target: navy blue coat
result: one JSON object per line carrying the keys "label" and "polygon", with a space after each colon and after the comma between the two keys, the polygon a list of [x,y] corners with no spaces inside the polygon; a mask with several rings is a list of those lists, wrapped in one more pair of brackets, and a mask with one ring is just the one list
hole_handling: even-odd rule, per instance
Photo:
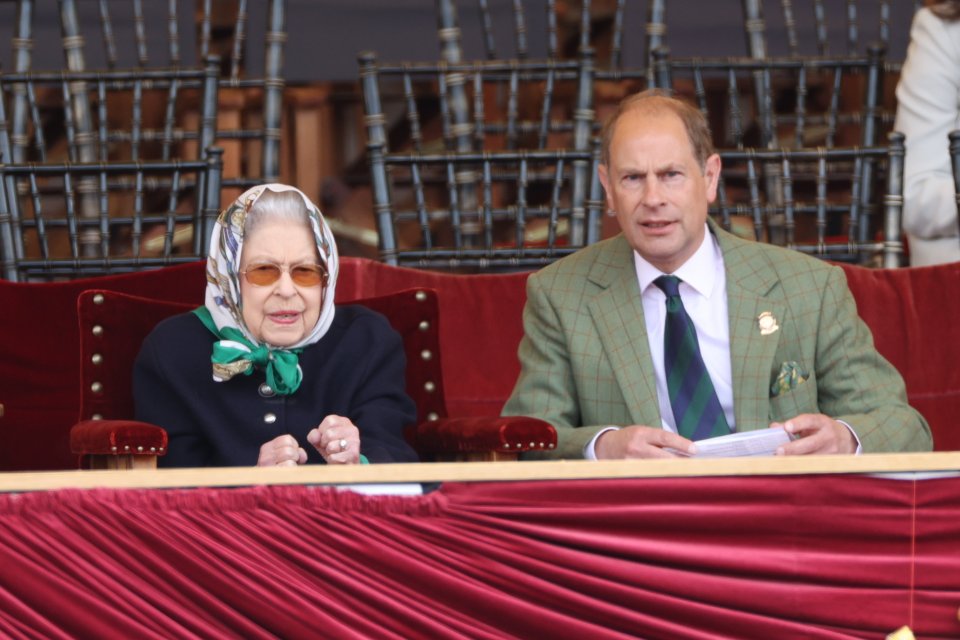
{"label": "navy blue coat", "polygon": [[391,328],[384,317],[362,306],[338,306],[331,327],[320,341],[305,348],[298,359],[304,375],[300,388],[290,396],[264,395],[260,390],[266,379],[260,370],[219,383],[212,379],[210,358],[215,337],[192,312],[161,321],[144,342],[135,364],[133,386],[137,419],[164,427],[169,432],[169,452],[158,459],[161,467],[255,466],[261,445],[280,435],[291,434],[308,454],[308,463],[325,463],[305,435],[331,413],[350,418],[360,431],[362,453],[372,462],[417,462],[417,455],[403,439],[402,428],[416,420],[415,405],[405,391],[405,357],[400,336]]}

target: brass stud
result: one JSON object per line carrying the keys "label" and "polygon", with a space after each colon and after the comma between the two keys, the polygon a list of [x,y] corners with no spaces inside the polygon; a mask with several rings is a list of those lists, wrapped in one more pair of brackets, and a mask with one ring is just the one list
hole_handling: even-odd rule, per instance
{"label": "brass stud", "polygon": [[431,393],[435,391],[435,385],[432,381],[428,381],[424,383],[424,388],[426,392]]}
{"label": "brass stud", "polygon": [[157,447],[150,447],[150,451],[151,453],[155,453],[157,449],[155,448]]}
{"label": "brass stud", "polygon": [[536,447],[536,443],[534,442],[530,442],[529,445],[530,448],[533,449]]}
{"label": "brass stud", "polygon": [[101,382],[97,381],[91,383],[90,388],[93,393],[98,394],[103,393],[103,386]]}
{"label": "brass stud", "polygon": [[125,451],[129,451],[130,450],[130,446],[129,445],[125,445],[124,448]]}
{"label": "brass stud", "polygon": [[93,414],[91,417],[92,420],[102,420],[103,418],[102,414],[96,413],[98,414]]}
{"label": "brass stud", "polygon": [[426,300],[427,298],[427,293],[424,291],[417,291],[415,294],[415,298],[418,302],[422,302]]}
{"label": "brass stud", "polygon": [[99,293],[94,295],[93,299],[93,303],[97,305],[102,305],[105,299],[103,295]]}
{"label": "brass stud", "polygon": [[548,446],[548,448],[552,449],[556,446],[555,445],[554,443],[550,443]]}
{"label": "brass stud", "polygon": [[430,327],[430,325],[429,321],[425,320],[424,320],[419,323],[418,327],[420,331],[426,332]]}
{"label": "brass stud", "polygon": [[94,325],[92,328],[92,334],[97,337],[103,336],[102,335],[104,331],[103,327],[100,325]]}
{"label": "brass stud", "polygon": [[540,442],[538,447],[542,449],[545,448],[545,444],[544,442]]}
{"label": "brass stud", "polygon": [[117,452],[117,445],[116,447],[115,445],[111,447],[111,451],[115,453]]}
{"label": "brass stud", "polygon": [[159,446],[158,451],[162,453],[164,451],[164,447],[160,447]]}
{"label": "brass stud", "polygon": [[144,448],[142,445],[137,447],[137,451],[140,453],[142,453],[144,449]]}
{"label": "brass stud", "polygon": [[439,417],[437,413],[433,412],[431,412],[427,414],[427,420],[430,421],[436,421]]}
{"label": "brass stud", "polygon": [[420,355],[421,355],[422,360],[427,361],[429,361],[432,357],[432,353],[429,349],[426,349],[422,350]]}
{"label": "brass stud", "polygon": [[97,365],[98,367],[101,363],[102,365],[103,358],[102,354],[96,353],[91,356],[91,361],[93,365]]}
{"label": "brass stud", "polygon": [[508,442],[504,444],[504,448],[506,449],[510,449],[510,443]]}

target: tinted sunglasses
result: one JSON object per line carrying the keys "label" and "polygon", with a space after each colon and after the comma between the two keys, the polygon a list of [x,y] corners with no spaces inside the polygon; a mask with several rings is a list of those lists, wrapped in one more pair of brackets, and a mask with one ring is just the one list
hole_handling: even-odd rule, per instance
{"label": "tinted sunglasses", "polygon": [[288,271],[292,280],[298,286],[310,287],[325,284],[329,276],[326,267],[321,264],[301,264],[285,267],[271,263],[260,263],[251,265],[241,272],[248,283],[257,286],[270,286],[280,279],[284,271]]}

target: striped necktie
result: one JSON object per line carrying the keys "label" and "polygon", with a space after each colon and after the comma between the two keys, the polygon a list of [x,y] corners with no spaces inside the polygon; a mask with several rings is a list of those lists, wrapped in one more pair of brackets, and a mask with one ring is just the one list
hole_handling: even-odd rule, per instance
{"label": "striped necktie", "polygon": [[693,441],[731,433],[729,427],[701,355],[694,325],[685,310],[679,292],[680,279],[675,276],[663,275],[653,282],[666,294],[666,318],[664,342],[664,362],[668,391],[678,433]]}

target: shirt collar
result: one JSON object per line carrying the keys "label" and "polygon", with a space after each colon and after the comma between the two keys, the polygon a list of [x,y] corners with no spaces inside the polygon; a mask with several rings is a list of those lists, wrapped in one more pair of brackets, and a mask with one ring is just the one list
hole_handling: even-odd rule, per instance
{"label": "shirt collar", "polygon": [[[715,238],[705,222],[705,230],[704,239],[697,251],[679,268],[672,274],[678,277],[701,295],[708,298],[713,290],[717,276],[716,268],[719,252],[719,247]],[[634,260],[641,292],[645,291],[653,282],[657,278],[665,274],[650,263],[634,250]]]}

